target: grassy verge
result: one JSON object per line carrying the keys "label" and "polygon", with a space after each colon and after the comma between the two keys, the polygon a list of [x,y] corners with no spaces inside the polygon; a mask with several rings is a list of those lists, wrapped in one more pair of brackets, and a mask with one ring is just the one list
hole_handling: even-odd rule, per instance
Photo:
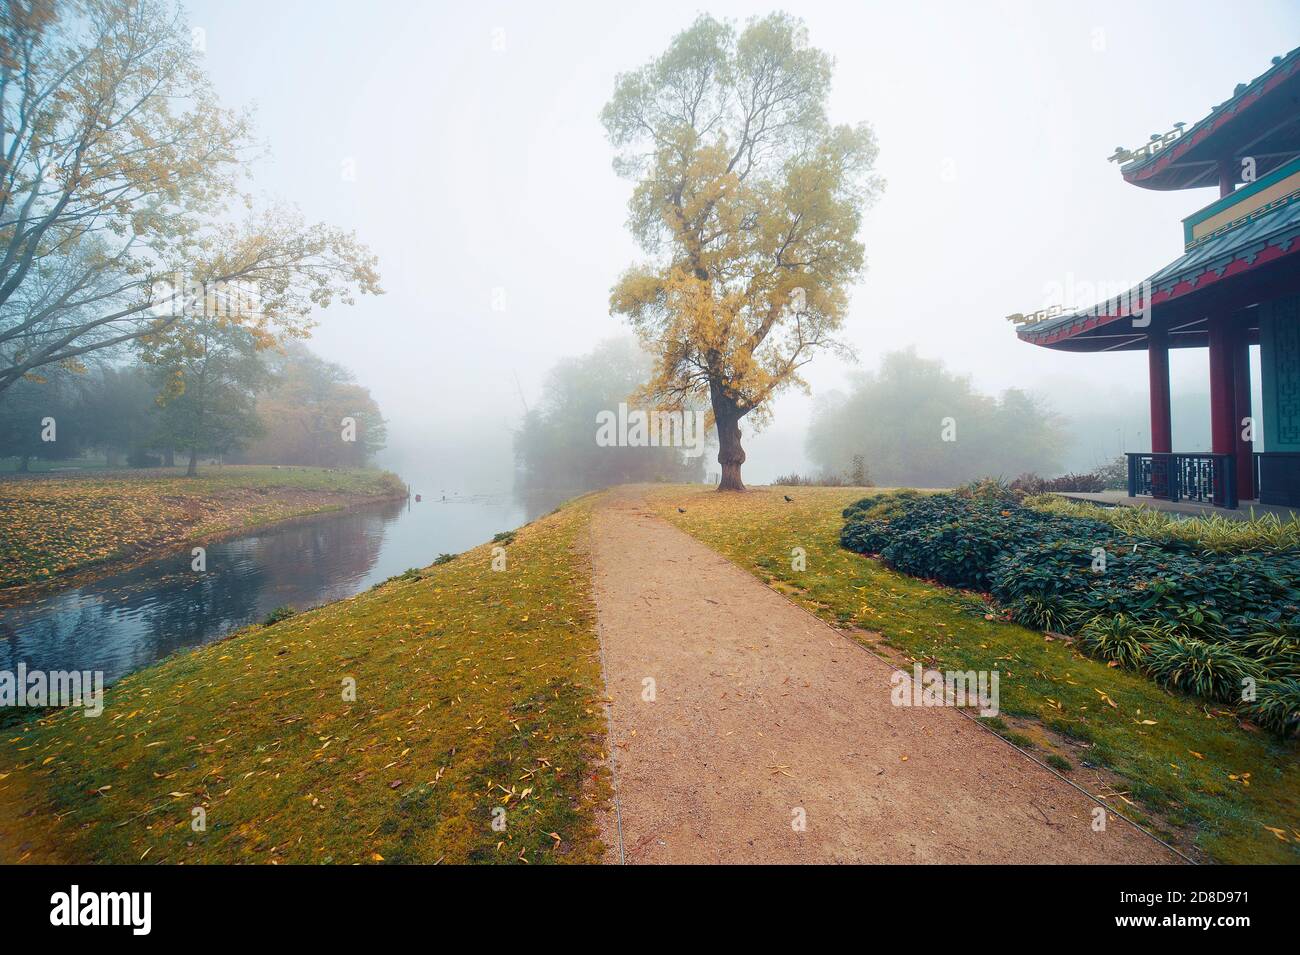
{"label": "grassy verge", "polygon": [[[867,493],[858,488],[762,489],[738,496],[697,489],[665,488],[651,491],[657,512],[836,626],[878,632],[899,657],[943,669],[1000,670],[1001,711],[1032,729],[1012,741],[1034,746],[1060,770],[1079,760],[1107,768],[1128,782],[1119,806],[1217,862],[1300,862],[1300,746],[1241,728],[1230,711],[1165,691],[1144,677],[1086,658],[1065,643],[998,618],[979,595],[962,593],[899,574],[838,546],[842,508]],[[791,553],[798,546],[806,551],[806,571],[793,571]]]}
{"label": "grassy verge", "polygon": [[0,588],[43,583],[109,561],[156,557],[166,549],[266,523],[344,507],[352,503],[405,493],[400,480],[390,473],[374,470],[339,471],[314,468],[277,468],[262,466],[228,466],[206,470],[198,478],[185,478],[180,471],[151,471],[139,476],[119,472],[97,477],[63,475],[56,477],[0,480]]}
{"label": "grassy verge", "polygon": [[[441,565],[393,579],[364,594],[170,658],[109,688],[98,719],[69,709],[7,729],[0,743],[0,861],[213,863],[492,862],[592,862],[601,856],[595,811],[608,789],[600,761],[605,729],[598,701],[603,697],[585,544],[591,501],[584,498],[521,530],[506,547],[506,569],[493,572],[490,544]],[[196,808],[206,815],[206,830],[193,829]],[[355,702],[344,698],[347,679],[355,680]]]}

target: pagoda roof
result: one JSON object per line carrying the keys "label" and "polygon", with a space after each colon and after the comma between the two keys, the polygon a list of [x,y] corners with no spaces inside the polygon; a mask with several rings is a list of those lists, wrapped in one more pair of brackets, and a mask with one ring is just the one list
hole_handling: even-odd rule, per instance
{"label": "pagoda roof", "polygon": [[1175,135],[1182,124],[1164,137],[1152,136],[1152,143],[1132,154],[1120,149],[1113,158],[1121,161],[1121,174],[1127,182],[1149,189],[1166,190],[1218,186],[1220,160],[1235,161],[1250,155],[1256,162],[1255,174],[1260,177],[1300,153],[1300,111],[1295,108],[1300,96],[1300,47],[1275,60],[1271,68],[1249,83],[1239,85],[1232,96],[1180,135]]}
{"label": "pagoda roof", "polygon": [[1280,280],[1294,284],[1300,277],[1300,201],[1291,201],[1235,229],[1201,243],[1128,292],[1099,305],[1017,328],[1019,339],[1053,349],[1073,351],[1098,351],[1146,349],[1148,328],[1135,326],[1130,322],[1136,312],[1159,327],[1170,328],[1172,319],[1187,319],[1187,331],[1170,343],[1176,347],[1204,345],[1204,320],[1211,297],[1218,307],[1228,301],[1238,308],[1253,304]]}

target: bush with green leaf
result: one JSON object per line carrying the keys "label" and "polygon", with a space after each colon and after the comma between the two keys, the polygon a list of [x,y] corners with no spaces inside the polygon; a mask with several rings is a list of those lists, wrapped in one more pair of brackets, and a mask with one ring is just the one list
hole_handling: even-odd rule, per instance
{"label": "bush with green leaf", "polygon": [[1241,702],[1246,679],[1258,681],[1262,674],[1258,663],[1244,656],[1229,644],[1218,644],[1185,635],[1174,635],[1151,646],[1145,657],[1145,669],[1158,683],[1190,694],[1227,703]]}
{"label": "bush with green leaf", "polygon": [[1300,679],[1288,678],[1275,680],[1265,679],[1256,684],[1256,698],[1242,707],[1243,714],[1257,724],[1285,737],[1295,734],[1300,727]]}
{"label": "bush with green leaf", "polygon": [[1117,663],[1129,669],[1140,669],[1147,650],[1147,645],[1152,631],[1152,627],[1145,627],[1133,618],[1121,613],[1112,615],[1097,615],[1087,622],[1079,632],[1077,646],[1089,655]]}
{"label": "bush with green leaf", "polygon": [[[864,498],[845,509],[841,545],[853,551],[873,555],[895,570],[952,586],[986,592],[1018,622],[1039,629],[1077,634],[1081,651],[1146,672],[1168,687],[1228,703],[1241,703],[1242,680],[1250,676],[1280,685],[1300,676],[1300,547],[1280,548],[1288,533],[1271,534],[1262,546],[1224,549],[1222,533],[1211,547],[1194,535],[1165,532],[1149,538],[1129,531],[1123,521],[1099,520],[1088,511],[1023,506],[1008,499],[1006,485],[989,479],[951,494],[891,493]],[[1274,712],[1289,698],[1275,687],[1268,726],[1286,725]]]}

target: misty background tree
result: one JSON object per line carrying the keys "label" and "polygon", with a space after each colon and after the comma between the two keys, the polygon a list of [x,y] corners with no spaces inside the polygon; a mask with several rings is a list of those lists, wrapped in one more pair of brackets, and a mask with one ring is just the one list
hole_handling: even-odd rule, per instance
{"label": "misty background tree", "polygon": [[[79,378],[75,373],[56,367],[43,376],[33,376],[17,383],[0,403],[0,457],[17,458],[17,471],[28,472],[33,458],[51,462],[67,461],[81,453],[86,432],[76,413],[83,399]],[[51,440],[46,440],[47,421],[52,423]]]}
{"label": "misty background tree", "polygon": [[[84,358],[165,331],[190,313],[189,303],[230,282],[257,287],[260,328],[291,336],[306,333],[311,309],[379,290],[374,257],[349,233],[323,225],[307,225],[295,209],[277,206],[258,211],[237,186],[254,151],[248,117],[221,108],[200,65],[200,55],[178,8],[166,0],[7,0],[0,25],[0,397],[31,372],[54,366],[80,371]],[[249,210],[241,221],[231,213],[234,209]]]}
{"label": "misty background tree", "polygon": [[[179,421],[196,408],[197,395],[187,387],[188,399],[182,396],[174,373],[197,375],[202,354],[176,347],[169,354],[160,341],[154,350],[155,361],[113,365],[100,362],[81,373],[55,367],[19,381],[0,403],[0,460],[16,457],[15,468],[25,471],[33,458],[66,467],[96,465],[86,454],[98,451],[106,468],[171,466],[174,447],[186,448]],[[239,347],[252,347],[260,367],[240,369],[238,375],[217,389],[234,388],[234,394],[217,396],[217,405],[224,417],[206,422],[216,430],[226,430],[231,440],[206,442],[202,453],[221,453],[225,462],[327,467],[365,467],[386,443],[386,425],[377,403],[346,368],[315,355],[301,341],[259,349],[243,334]],[[58,441],[43,442],[41,421],[48,416],[56,419]],[[343,441],[340,424],[346,416],[356,421],[356,441]],[[250,400],[256,421],[247,418]],[[203,391],[207,386],[201,379],[194,387]],[[192,332],[196,326],[188,321],[184,328]]]}
{"label": "misty background tree", "polygon": [[856,373],[849,392],[825,395],[816,406],[806,439],[806,451],[813,463],[825,473],[852,472],[855,455],[866,459],[872,480],[883,486],[951,487],[984,476],[1012,478],[1026,472],[1047,475],[1059,474],[1067,440],[1063,419],[1040,400],[1019,389],[1009,389],[997,397],[976,393],[969,378],[947,370],[941,361],[924,359],[910,349],[885,354],[878,370]]}
{"label": "misty background tree", "polygon": [[651,358],[628,337],[603,342],[587,355],[562,360],[550,370],[544,382],[541,403],[527,412],[514,438],[517,486],[523,491],[554,490],[569,492],[597,489],[621,483],[658,481],[695,483],[703,479],[705,454],[688,458],[679,447],[600,447],[596,441],[598,413],[616,410],[620,402],[627,402],[644,382],[651,369]]}
{"label": "misty background tree", "polygon": [[104,455],[106,468],[116,467],[125,459],[128,464],[142,461],[141,450],[155,446],[159,409],[157,401],[159,390],[149,368],[139,364],[119,366],[101,366],[88,375],[81,389],[81,402],[71,412],[92,448]]}
{"label": "misty background tree", "polygon": [[[368,389],[358,384],[349,369],[316,356],[302,342],[291,342],[265,355],[267,385],[257,398],[256,409],[263,431],[230,460],[272,464],[329,467],[361,467],[370,461],[387,443],[386,423]],[[355,441],[341,440],[342,422],[347,417],[356,422]]]}
{"label": "misty background tree", "polygon": [[740,421],[750,415],[759,425],[770,414],[770,400],[786,387],[803,384],[798,371],[819,349],[846,351],[833,337],[846,315],[849,287],[863,270],[864,250],[857,237],[862,211],[884,186],[870,171],[878,150],[868,126],[831,125],[825,112],[832,71],[831,57],[809,46],[802,22],[777,12],[749,22],[738,35],[734,27],[703,14],[656,59],[635,72],[620,74],[601,120],[616,151],[615,170],[636,183],[629,205],[629,228],[649,260],[626,271],[611,291],[611,312],[626,316],[654,359],[653,375],[641,394],[663,407],[677,408],[694,399],[707,399],[717,431],[722,490],[743,490]]}

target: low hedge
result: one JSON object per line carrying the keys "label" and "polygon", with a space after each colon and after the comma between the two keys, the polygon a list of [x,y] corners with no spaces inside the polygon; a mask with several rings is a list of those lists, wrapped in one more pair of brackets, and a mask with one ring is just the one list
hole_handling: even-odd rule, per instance
{"label": "low hedge", "polygon": [[[1165,685],[1225,703],[1243,704],[1251,717],[1283,735],[1296,730],[1300,715],[1300,550],[1209,551],[1185,540],[1144,538],[1124,533],[1108,522],[1029,509],[987,488],[973,493],[924,495],[908,491],[865,497],[845,509],[841,545],[856,552],[875,555],[890,568],[947,585],[989,593],[1018,623],[1075,634],[1083,651],[1145,672]],[[1255,699],[1242,692],[1248,678],[1255,685]]]}

